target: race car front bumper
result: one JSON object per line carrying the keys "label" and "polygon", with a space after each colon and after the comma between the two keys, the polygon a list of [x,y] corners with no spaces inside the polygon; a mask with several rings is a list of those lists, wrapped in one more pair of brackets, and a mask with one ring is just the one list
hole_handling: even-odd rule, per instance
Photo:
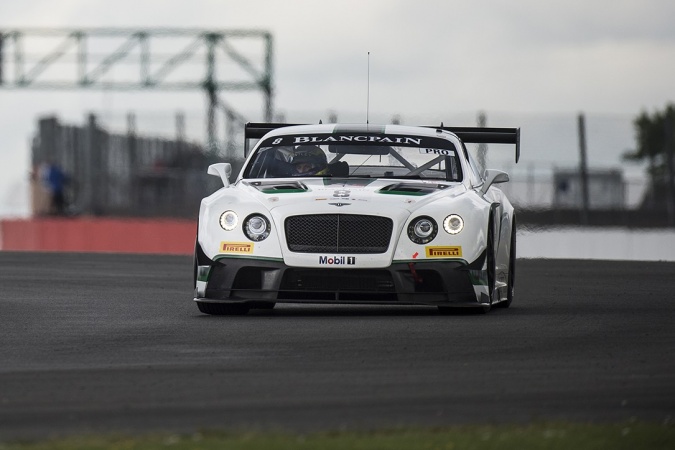
{"label": "race car front bumper", "polygon": [[485,306],[486,278],[476,263],[470,265],[458,260],[441,261],[397,262],[386,268],[377,269],[321,268],[304,268],[287,266],[283,261],[228,257],[213,261],[211,265],[199,266],[194,300],[215,303],[265,302],[286,303],[342,303],[471,306]]}

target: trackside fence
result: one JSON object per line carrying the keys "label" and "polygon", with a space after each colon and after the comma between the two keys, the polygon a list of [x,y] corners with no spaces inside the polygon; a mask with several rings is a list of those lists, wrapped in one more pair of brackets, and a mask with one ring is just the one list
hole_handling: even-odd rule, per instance
{"label": "trackside fence", "polygon": [[217,186],[216,179],[206,175],[206,168],[212,160],[200,145],[184,141],[138,136],[134,133],[120,134],[109,133],[98,125],[94,115],[90,115],[84,127],[63,125],[54,117],[39,119],[38,130],[32,145],[33,185],[33,211],[35,216],[45,215],[48,211],[44,205],[40,173],[46,165],[55,163],[66,176],[65,194],[68,215],[80,215],[135,217],[173,217],[196,218],[200,199],[212,192]]}

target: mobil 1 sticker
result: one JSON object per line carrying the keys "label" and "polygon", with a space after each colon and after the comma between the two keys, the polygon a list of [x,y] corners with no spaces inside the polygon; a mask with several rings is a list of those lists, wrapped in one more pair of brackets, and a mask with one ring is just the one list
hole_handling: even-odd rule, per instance
{"label": "mobil 1 sticker", "polygon": [[420,148],[419,151],[422,154],[441,155],[446,156],[450,156],[454,155],[454,150],[447,149],[429,148]]}

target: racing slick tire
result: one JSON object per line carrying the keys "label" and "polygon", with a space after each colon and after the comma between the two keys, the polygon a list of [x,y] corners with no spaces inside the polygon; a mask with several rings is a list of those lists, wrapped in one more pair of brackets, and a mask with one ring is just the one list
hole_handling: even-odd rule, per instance
{"label": "racing slick tire", "polygon": [[200,302],[197,302],[197,306],[202,313],[213,315],[244,315],[248,313],[250,308],[249,304],[234,303],[236,304]]}
{"label": "racing slick tire", "polygon": [[506,308],[510,307],[514,297],[515,274],[516,266],[516,221],[514,216],[511,237],[510,251],[509,258],[509,269],[507,291],[507,300],[498,304],[501,308]]}
{"label": "racing slick tire", "polygon": [[495,297],[496,273],[496,251],[494,243],[495,241],[495,226],[492,215],[491,213],[488,225],[487,245],[486,258],[486,268],[487,274],[489,303],[485,306],[481,306],[477,309],[481,309],[484,314],[490,311]]}

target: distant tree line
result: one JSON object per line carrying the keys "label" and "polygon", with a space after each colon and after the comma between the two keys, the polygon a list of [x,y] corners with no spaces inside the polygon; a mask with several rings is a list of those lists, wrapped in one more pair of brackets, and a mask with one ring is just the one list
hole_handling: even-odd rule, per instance
{"label": "distant tree line", "polygon": [[674,133],[675,127],[675,104],[670,103],[661,111],[656,111],[651,114],[645,111],[641,112],[634,120],[637,147],[635,151],[624,154],[625,160],[642,161],[647,160],[650,180],[650,187],[645,196],[643,206],[647,208],[660,209],[665,207],[670,217],[675,217],[675,169],[674,165],[675,143]]}

